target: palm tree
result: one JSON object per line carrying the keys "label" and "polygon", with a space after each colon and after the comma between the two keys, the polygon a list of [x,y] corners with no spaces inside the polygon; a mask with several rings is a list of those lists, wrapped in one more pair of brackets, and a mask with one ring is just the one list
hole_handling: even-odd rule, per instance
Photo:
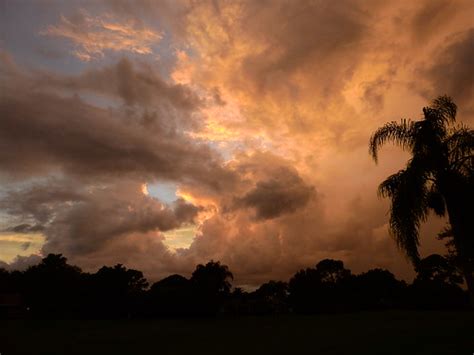
{"label": "palm tree", "polygon": [[398,145],[412,154],[405,168],[390,176],[379,185],[378,195],[391,198],[390,217],[390,231],[399,246],[416,266],[419,261],[419,226],[427,219],[429,211],[433,210],[438,216],[448,216],[458,262],[467,284],[472,305],[474,305],[474,174],[474,131],[466,126],[456,124],[457,107],[450,97],[440,95],[430,106],[423,108],[424,117],[419,122],[403,119],[399,122],[389,122],[377,130],[370,139],[369,150],[372,157],[377,163],[378,153],[381,146],[388,142]]}

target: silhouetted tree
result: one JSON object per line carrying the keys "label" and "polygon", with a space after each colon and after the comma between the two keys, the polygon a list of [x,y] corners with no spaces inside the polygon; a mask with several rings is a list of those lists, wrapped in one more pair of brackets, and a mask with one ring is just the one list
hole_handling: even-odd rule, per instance
{"label": "silhouetted tree", "polygon": [[297,313],[313,313],[319,311],[320,307],[316,302],[318,289],[320,288],[320,280],[319,275],[314,268],[307,268],[307,269],[298,271],[289,281],[289,301],[293,310]]}
{"label": "silhouetted tree", "polygon": [[433,254],[425,258],[420,261],[416,268],[417,274],[414,282],[427,281],[432,281],[445,283],[449,284],[454,285],[462,284],[462,277],[456,267],[446,258],[437,254]]}
{"label": "silhouetted tree", "polygon": [[226,265],[221,265],[219,261],[215,262],[212,260],[205,265],[199,264],[196,268],[192,275],[191,280],[194,283],[200,288],[210,293],[229,293],[231,286],[230,280],[232,280],[233,276]]}
{"label": "silhouetted tree", "polygon": [[266,283],[262,284],[257,290],[252,293],[252,295],[255,300],[255,304],[254,308],[256,313],[263,314],[269,314],[284,313],[288,311],[288,285],[286,282],[270,280]]}
{"label": "silhouetted tree", "polygon": [[350,270],[346,269],[342,261],[330,259],[325,259],[316,264],[316,271],[320,280],[320,288],[317,296],[317,302],[321,304],[323,310],[328,312],[347,311],[350,307],[351,303],[350,288],[350,283],[352,276]]}
{"label": "silhouetted tree", "polygon": [[356,308],[367,309],[377,309],[397,307],[402,305],[404,300],[404,292],[406,288],[405,282],[397,280],[393,274],[387,270],[379,269],[373,269],[356,276],[355,276],[352,282],[352,287],[351,292],[353,296]]}
{"label": "silhouetted tree", "polygon": [[18,271],[8,271],[0,267],[0,319],[14,317],[20,317],[27,314],[27,308],[24,302],[22,283],[23,274]]}
{"label": "silhouetted tree", "polygon": [[376,162],[379,148],[388,141],[394,142],[412,154],[406,168],[387,178],[379,187],[379,195],[391,198],[390,229],[399,246],[416,265],[419,260],[418,246],[419,242],[419,226],[427,217],[430,209],[440,216],[448,215],[460,267],[466,280],[471,297],[471,302],[474,306],[474,281],[473,277],[474,267],[474,194],[474,130],[462,125],[455,125],[457,108],[453,101],[447,96],[441,96],[434,100],[431,106],[423,108],[424,118],[420,121],[401,120],[401,122],[391,122],[378,129],[370,139],[370,153]]}
{"label": "silhouetted tree", "polygon": [[351,276],[350,270],[344,268],[343,262],[339,260],[325,259],[321,261],[316,265],[316,271],[318,274],[321,282],[326,283],[335,284],[340,283],[347,279]]}
{"label": "silhouetted tree", "polygon": [[[459,256],[456,249],[454,241],[454,237],[453,234],[452,229],[449,225],[443,229],[438,235],[438,240],[442,240],[445,241],[445,245],[447,249],[447,253],[444,257],[449,263],[459,271],[462,276],[462,261]],[[471,256],[474,252],[474,251],[470,251]]]}
{"label": "silhouetted tree", "polygon": [[191,281],[180,275],[175,274],[167,277],[153,284],[148,292],[148,299],[146,312],[150,315],[169,316],[180,316],[193,314],[196,306],[192,291],[193,291]]}
{"label": "silhouetted tree", "polygon": [[324,259],[316,265],[314,269],[309,268],[298,272],[289,280],[289,300],[291,305],[296,312],[301,313],[330,312],[345,310],[349,307],[350,303],[349,294],[347,291],[350,287],[351,273],[348,269],[345,269],[342,261],[329,259]]}
{"label": "silhouetted tree", "polygon": [[140,271],[127,268],[120,264],[113,267],[104,266],[93,274],[83,272],[77,267],[68,264],[66,258],[61,255],[50,254],[37,265],[30,267],[24,272],[0,269],[0,317],[26,316],[25,310],[29,306],[32,317],[87,317],[92,318],[186,316],[211,316],[220,312],[237,315],[279,314],[293,311],[299,313],[339,312],[360,309],[384,309],[398,307],[409,307],[435,309],[461,308],[467,306],[467,294],[459,286],[462,279],[456,267],[449,258],[434,254],[417,263],[417,276],[412,285],[408,286],[402,281],[398,281],[388,270],[376,269],[354,276],[340,260],[324,259],[314,267],[298,271],[288,282],[270,280],[251,293],[237,287],[230,293],[232,275],[227,266],[211,261],[205,265],[198,265],[190,279],[177,274],[169,276],[155,283],[147,290],[148,283]]}
{"label": "silhouetted tree", "polygon": [[80,307],[82,294],[81,275],[81,269],[76,266],[69,265],[66,258],[59,254],[50,254],[37,265],[29,267],[23,274],[22,287],[22,291],[25,296],[25,300],[33,315],[50,316],[67,316],[80,312]]}
{"label": "silhouetted tree", "polygon": [[239,287],[236,287],[232,292],[224,303],[224,312],[228,314],[237,315],[255,314],[254,305],[251,299],[250,294]]}
{"label": "silhouetted tree", "polygon": [[419,308],[461,308],[465,306],[467,300],[464,292],[459,286],[462,282],[462,278],[455,266],[448,261],[450,260],[437,254],[433,254],[419,261],[416,269],[417,275],[413,283],[410,287],[410,293],[409,298],[414,307]]}
{"label": "silhouetted tree", "polygon": [[[18,292],[19,290],[19,282],[18,278],[13,277],[13,273],[10,272],[3,268],[0,268],[0,292],[5,292],[3,293],[12,292]],[[19,274],[18,270],[15,272]]]}
{"label": "silhouetted tree", "polygon": [[93,292],[92,296],[94,304],[94,308],[98,314],[103,313],[110,316],[131,316],[134,311],[137,302],[142,296],[148,284],[141,271],[128,269],[119,263],[113,267],[104,266],[89,278],[89,284]]}
{"label": "silhouetted tree", "polygon": [[219,261],[215,262],[212,260],[205,265],[199,264],[194,271],[190,280],[196,293],[196,297],[200,304],[200,308],[203,314],[211,314],[215,313],[220,309],[222,302],[230,293],[231,285],[230,280],[233,280],[233,276],[226,265],[221,265]]}

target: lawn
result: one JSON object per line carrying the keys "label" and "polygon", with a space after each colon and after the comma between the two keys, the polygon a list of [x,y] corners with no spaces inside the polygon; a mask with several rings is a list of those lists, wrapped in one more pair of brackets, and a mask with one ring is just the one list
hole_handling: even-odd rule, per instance
{"label": "lawn", "polygon": [[21,354],[223,354],[262,354],[418,354],[474,354],[474,312],[366,312],[360,313],[333,315],[256,317],[201,319],[117,320],[59,320],[0,320],[0,355]]}

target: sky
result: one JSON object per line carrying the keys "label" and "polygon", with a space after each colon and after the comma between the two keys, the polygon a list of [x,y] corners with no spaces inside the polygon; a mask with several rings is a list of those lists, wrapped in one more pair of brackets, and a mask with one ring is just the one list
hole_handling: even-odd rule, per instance
{"label": "sky", "polygon": [[[141,270],[152,281],[177,272],[189,277],[196,264],[216,259],[229,266],[237,285],[255,285],[270,280],[286,280],[300,268],[311,267],[324,258],[340,259],[355,273],[378,267],[390,269],[398,278],[411,280],[414,270],[387,231],[389,202],[377,197],[377,186],[384,178],[402,168],[409,156],[396,147],[385,146],[376,165],[368,155],[368,141],[373,131],[387,121],[422,118],[422,108],[438,95],[449,94],[459,106],[458,120],[472,126],[474,119],[474,1],[388,1],[270,0],[198,1],[162,0],[108,1],[0,0],[0,263],[7,268],[25,268],[49,253],[60,253],[87,272],[118,263]],[[421,254],[444,253],[443,244],[435,238],[447,222],[431,215],[421,229]]]}

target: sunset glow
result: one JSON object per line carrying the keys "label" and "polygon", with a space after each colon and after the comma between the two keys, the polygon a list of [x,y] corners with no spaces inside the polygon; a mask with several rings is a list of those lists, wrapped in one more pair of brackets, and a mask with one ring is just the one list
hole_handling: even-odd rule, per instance
{"label": "sunset glow", "polygon": [[[397,147],[384,147],[377,166],[371,159],[367,147],[371,133],[385,122],[406,118],[421,119],[421,108],[438,95],[449,94],[458,105],[458,120],[472,126],[474,122],[474,1],[408,1],[144,1],[2,1],[0,19],[0,205],[0,265],[23,268],[49,253],[61,253],[84,270],[94,270],[105,264],[120,263],[141,270],[152,281],[176,272],[189,275],[197,264],[213,259],[228,265],[235,275],[234,285],[256,285],[270,279],[286,279],[297,270],[314,265],[323,258],[341,259],[355,273],[374,268],[388,268],[398,277],[409,280],[414,274],[412,265],[402,255],[388,233],[388,201],[377,197],[377,185],[386,177],[401,169],[409,156]],[[443,251],[443,243],[434,238],[446,224],[446,219],[431,215],[421,229],[421,255]]]}

